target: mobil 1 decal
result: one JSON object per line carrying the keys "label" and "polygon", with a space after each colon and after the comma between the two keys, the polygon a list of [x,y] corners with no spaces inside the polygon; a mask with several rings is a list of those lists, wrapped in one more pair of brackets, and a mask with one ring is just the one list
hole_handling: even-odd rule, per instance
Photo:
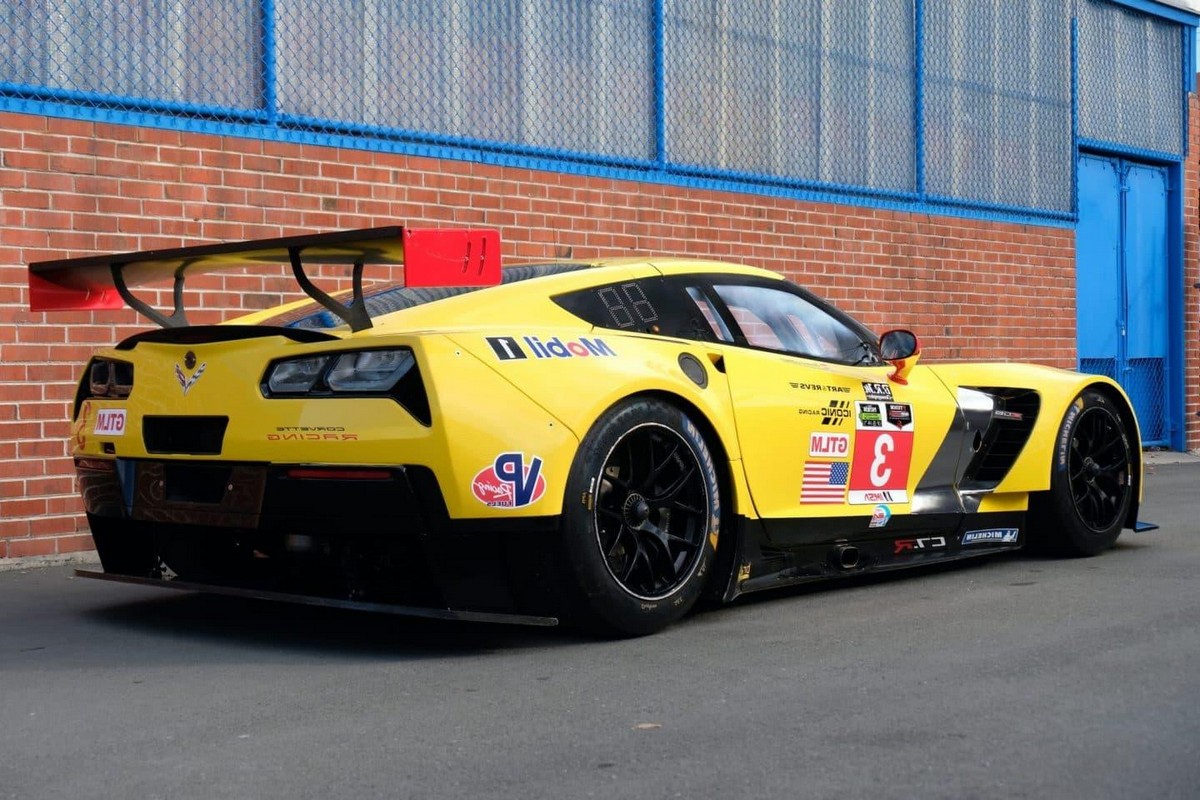
{"label": "mobil 1 decal", "polygon": [[848,496],[848,502],[852,504],[908,503],[907,488],[913,448],[914,414],[911,404],[882,401],[855,401],[855,441]]}

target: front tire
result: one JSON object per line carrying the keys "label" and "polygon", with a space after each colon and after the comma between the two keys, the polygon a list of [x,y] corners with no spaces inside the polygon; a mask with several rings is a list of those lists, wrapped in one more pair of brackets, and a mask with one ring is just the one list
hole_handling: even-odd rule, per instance
{"label": "front tire", "polygon": [[597,421],[582,442],[570,471],[562,519],[562,547],[568,619],[588,629],[605,635],[638,636],[659,631],[688,613],[700,596],[712,566],[720,525],[719,485],[711,452],[697,426],[678,408],[659,400],[642,398],[622,402],[608,411]]}
{"label": "front tire", "polygon": [[1080,394],[1066,412],[1059,428],[1049,491],[1035,498],[1031,511],[1039,531],[1037,538],[1049,551],[1067,556],[1092,556],[1110,548],[1119,536],[1133,501],[1134,479],[1134,459],[1126,426],[1112,400],[1098,391],[1088,390]]}

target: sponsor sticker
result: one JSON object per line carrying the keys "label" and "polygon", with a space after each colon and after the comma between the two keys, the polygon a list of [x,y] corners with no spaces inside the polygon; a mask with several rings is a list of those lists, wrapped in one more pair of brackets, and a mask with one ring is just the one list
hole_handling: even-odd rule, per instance
{"label": "sponsor sticker", "polygon": [[881,428],[883,424],[882,404],[875,402],[856,402],[856,427],[860,430],[875,428]]}
{"label": "sponsor sticker", "polygon": [[856,434],[848,496],[849,504],[879,504],[908,502],[907,487],[913,448],[913,413],[911,404],[855,401]]}
{"label": "sponsor sticker", "polygon": [[816,408],[798,408],[798,414],[806,416],[821,416],[821,425],[835,427],[843,425],[851,416],[850,401],[844,400],[830,400],[827,405]]}
{"label": "sponsor sticker", "polygon": [[886,403],[886,421],[888,425],[901,429],[912,425],[913,421],[912,406],[908,404],[890,403]]}
{"label": "sponsor sticker", "polygon": [[506,452],[497,456],[492,464],[479,471],[472,480],[472,494],[483,504],[493,508],[522,508],[536,502],[543,496],[546,486],[542,472],[543,460],[537,456],[528,456],[520,452]]}
{"label": "sponsor sticker", "polygon": [[876,382],[863,382],[862,385],[866,399],[878,401],[892,401],[894,398],[889,384]]}
{"label": "sponsor sticker", "polygon": [[107,436],[122,436],[125,430],[127,417],[125,409],[101,409],[97,413],[93,434]]}
{"label": "sponsor sticker", "polygon": [[580,357],[613,357],[617,354],[603,339],[582,337],[575,339],[564,340],[560,337],[552,337],[544,340],[535,336],[523,336],[520,342],[513,336],[501,337],[484,337],[499,361],[529,359],[526,349],[536,359],[560,359]]}
{"label": "sponsor sticker", "polygon": [[850,387],[827,384],[820,384],[804,382],[788,382],[793,389],[798,389],[804,391],[819,391],[835,393],[850,393]]}
{"label": "sponsor sticker", "polygon": [[850,452],[850,438],[848,434],[838,433],[814,432],[810,434],[809,456],[835,458],[848,456]]}
{"label": "sponsor sticker", "polygon": [[945,537],[941,536],[928,537],[899,539],[894,541],[894,554],[899,555],[903,553],[915,553],[921,551],[936,549],[943,549],[947,546]]}
{"label": "sponsor sticker", "polygon": [[961,545],[992,544],[1007,544],[1014,543],[1018,540],[1019,528],[995,528],[970,531],[963,533],[961,541]]}
{"label": "sponsor sticker", "polygon": [[883,504],[874,506],[871,519],[869,523],[869,528],[881,528],[886,526],[890,520],[891,514],[892,513],[889,507]]}
{"label": "sponsor sticker", "polygon": [[800,500],[801,504],[840,504],[844,502],[850,463],[843,461],[830,462],[806,461],[804,465]]}

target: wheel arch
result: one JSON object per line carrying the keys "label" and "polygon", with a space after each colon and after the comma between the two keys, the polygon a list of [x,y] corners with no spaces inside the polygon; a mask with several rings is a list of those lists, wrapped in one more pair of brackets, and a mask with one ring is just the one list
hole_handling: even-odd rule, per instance
{"label": "wheel arch", "polygon": [[1131,466],[1131,472],[1137,476],[1137,489],[1132,498],[1124,527],[1132,529],[1136,525],[1143,486],[1144,470],[1144,457],[1141,445],[1140,429],[1130,401],[1123,391],[1113,384],[1098,381],[1085,386],[1082,391],[1092,390],[1102,394],[1112,402],[1128,432],[1132,433],[1131,454],[1136,463]]}
{"label": "wheel arch", "polygon": [[718,428],[701,407],[682,395],[662,389],[649,389],[624,396],[612,405],[638,399],[657,399],[677,407],[693,420],[713,454],[721,494],[733,501],[722,502],[721,528],[714,564],[705,593],[711,604],[718,604],[726,594],[726,590],[733,577],[736,556],[740,548],[738,537],[743,535],[743,526],[736,524],[736,515],[745,514],[751,502],[741,464],[730,459],[729,451],[719,433]]}

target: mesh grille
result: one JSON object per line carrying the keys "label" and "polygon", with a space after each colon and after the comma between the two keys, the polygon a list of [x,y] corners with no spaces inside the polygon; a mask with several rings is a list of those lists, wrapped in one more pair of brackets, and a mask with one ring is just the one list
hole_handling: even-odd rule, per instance
{"label": "mesh grille", "polygon": [[1122,143],[1139,148],[1181,155],[1183,144],[1183,110],[1180,89],[1180,68],[1183,36],[1180,25],[1136,13],[1115,3],[1079,0],[1079,115],[1080,133],[1083,137]]}
{"label": "mesh grille", "polygon": [[383,0],[205,0],[9,0],[0,11],[0,109],[187,127],[195,122],[230,124],[238,134],[312,142],[312,134],[414,153],[439,145],[458,155],[487,152],[498,158],[529,156],[603,168],[615,166],[663,179],[698,175],[801,190],[821,188],[858,195],[1036,211],[1063,217],[1072,212],[1071,14],[1078,13],[1081,135],[1165,153],[1182,152],[1182,25],[1101,0],[971,0],[914,4],[913,0],[453,0],[432,3]]}

